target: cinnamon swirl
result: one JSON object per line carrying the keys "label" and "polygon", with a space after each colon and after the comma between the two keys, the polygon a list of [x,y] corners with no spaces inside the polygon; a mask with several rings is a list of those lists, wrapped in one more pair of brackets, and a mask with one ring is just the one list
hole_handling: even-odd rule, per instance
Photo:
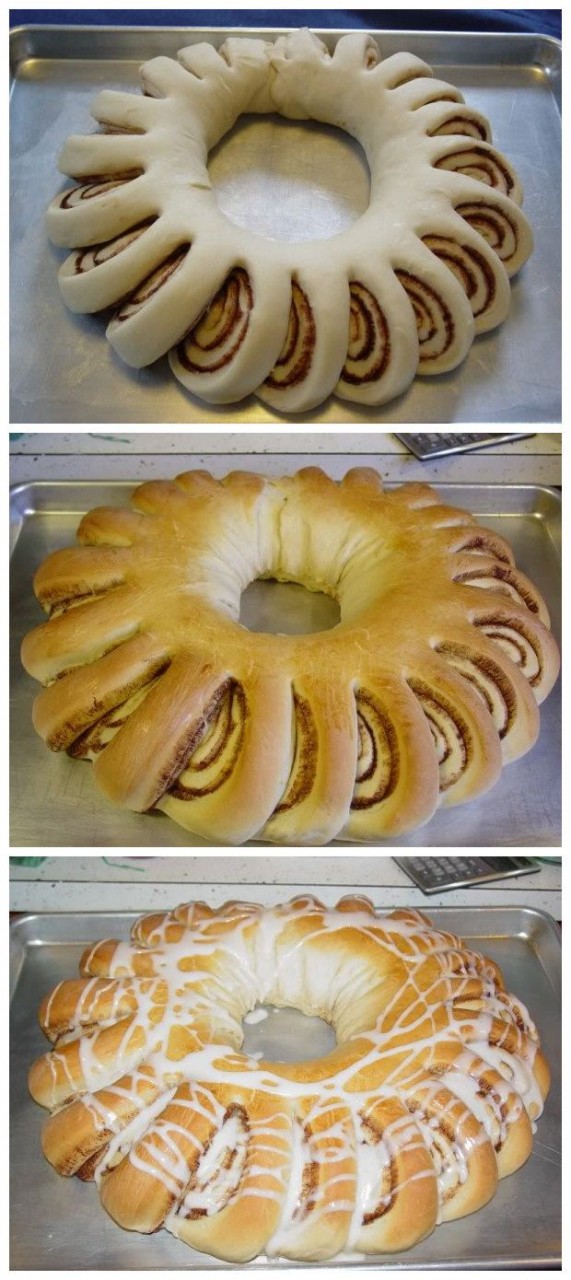
{"label": "cinnamon swirl", "polygon": [[[532,248],[531,230],[521,211],[522,189],[510,163],[492,144],[489,124],[483,115],[465,104],[458,89],[434,78],[431,68],[411,54],[397,54],[382,61],[375,40],[359,32],[340,37],[332,53],[309,31],[292,31],[272,42],[246,38],[229,38],[218,51],[205,42],[179,50],[178,60],[158,56],[141,68],[142,95],[104,90],[91,108],[101,132],[67,140],[59,166],[76,184],[56,197],[48,212],[48,232],[55,243],[75,250],[60,269],[60,287],[67,306],[82,313],[115,307],[106,335],[126,363],[139,368],[168,353],[174,375],[194,395],[217,404],[239,400],[252,394],[284,413],[308,411],[333,394],[352,401],[379,405],[406,390],[415,376],[448,372],[465,359],[475,334],[495,327],[506,317],[510,299],[509,277],[527,260]],[[246,111],[314,120],[342,128],[361,141],[371,173],[370,207],[350,229],[325,240],[297,243],[274,241],[235,225],[219,208],[208,174],[207,155]]]}
{"label": "cinnamon swirl", "polygon": [[[354,469],[338,484],[314,467],[279,480],[236,471],[220,482],[205,472],[186,472],[174,481],[145,483],[133,496],[131,511],[100,507],[84,517],[77,533],[81,546],[55,551],[35,574],[35,592],[50,618],[25,637],[21,655],[25,668],[46,686],[34,703],[34,726],[51,748],[93,761],[96,781],[109,799],[133,811],[163,810],[189,831],[216,843],[239,843],[255,837],[286,844],[323,844],[333,839],[377,840],[406,832],[428,821],[439,805],[451,806],[481,795],[497,781],[503,765],[530,750],[539,732],[539,706],[557,677],[559,659],[545,603],[534,585],[515,566],[509,544],[464,512],[444,505],[430,486],[412,484],[387,493],[373,470]],[[239,622],[241,593],[256,578],[302,583],[337,600],[341,621],[332,630],[305,635],[276,635],[251,632]],[[354,361],[367,341],[363,332],[356,333]],[[205,354],[209,345],[204,331],[192,341]],[[227,302],[221,299],[218,327]]]}
{"label": "cinnamon swirl", "polygon": [[[433,930],[427,917],[414,909],[378,914],[367,897],[348,897],[329,910],[315,897],[303,896],[271,909],[236,901],[214,909],[199,901],[138,920],[127,943],[108,940],[88,948],[81,961],[81,980],[63,980],[42,1003],[39,1022],[54,1047],[32,1065],[28,1082],[34,1099],[52,1112],[41,1135],[44,1154],[59,1173],[96,1181],[104,1208],[121,1227],[148,1233],[164,1227],[195,1249],[232,1263],[246,1262],[259,1255],[320,1262],[356,1251],[371,1257],[415,1246],[439,1224],[478,1210],[494,1196],[498,1180],[516,1171],[531,1154],[534,1128],[549,1088],[550,1074],[534,1024],[522,1001],[507,993],[497,964],[470,949],[453,933]],[[259,1060],[243,1051],[242,1021],[260,1002],[293,1007],[331,1023],[338,1046],[325,1057],[292,1063]]]}

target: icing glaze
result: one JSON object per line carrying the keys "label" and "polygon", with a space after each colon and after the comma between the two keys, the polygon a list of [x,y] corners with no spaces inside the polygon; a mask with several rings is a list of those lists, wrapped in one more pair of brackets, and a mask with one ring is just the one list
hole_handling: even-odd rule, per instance
{"label": "icing glaze", "polygon": [[[498,967],[414,910],[377,915],[366,898],[344,899],[332,910],[306,895],[274,909],[232,902],[217,911],[198,903],[137,921],[130,943],[106,941],[89,948],[82,959],[83,982],[61,982],[42,1004],[40,1023],[56,1044],[31,1070],[30,1085],[35,1098],[54,1112],[44,1131],[44,1151],[59,1171],[95,1178],[105,1207],[121,1225],[152,1231],[161,1225],[197,1248],[234,1261],[261,1254],[309,1260],[406,1248],[442,1221],[476,1209],[493,1195],[497,1179],[517,1169],[531,1150],[532,1126],[541,1114],[550,1076],[526,1006],[505,991]],[[325,1018],[335,1029],[338,1047],[318,1060],[287,1063],[260,1060],[241,1051],[244,1022],[263,1001]]]}

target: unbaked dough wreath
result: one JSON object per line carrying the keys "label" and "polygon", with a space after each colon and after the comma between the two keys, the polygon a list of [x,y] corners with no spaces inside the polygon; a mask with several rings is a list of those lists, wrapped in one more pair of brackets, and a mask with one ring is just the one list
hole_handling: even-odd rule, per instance
{"label": "unbaked dough wreath", "polygon": [[[557,679],[559,659],[543,598],[516,566],[508,544],[464,511],[445,505],[429,485],[408,484],[386,493],[375,470],[353,469],[338,483],[311,466],[281,480],[236,471],[221,481],[202,471],[186,472],[173,481],[144,483],[132,496],[133,511],[99,507],[84,517],[77,532],[81,546],[53,552],[38,570],[33,586],[50,619],[26,636],[21,650],[25,669],[47,686],[34,703],[34,726],[51,748],[93,760],[96,781],[110,800],[131,810],[162,809],[190,832],[216,842],[240,843],[255,837],[283,844],[323,844],[337,837],[360,842],[398,835],[427,822],[439,805],[455,805],[479,796],[497,781],[503,765],[528,751],[539,734],[539,704]],[[296,582],[337,599],[341,621],[329,631],[303,635],[253,633],[239,623],[241,593],[259,577]]]}
{"label": "unbaked dough wreath", "polygon": [[[247,38],[230,38],[218,50],[204,42],[179,50],[178,61],[159,56],[141,67],[142,95],[103,90],[91,108],[103,132],[69,138],[59,161],[62,172],[80,183],[59,194],[48,210],[48,232],[55,244],[76,250],[60,269],[60,286],[66,304],[77,313],[116,308],[106,333],[116,352],[132,367],[146,366],[168,352],[172,370],[185,387],[205,401],[226,404],[254,393],[279,412],[308,411],[332,394],[365,404],[380,404],[405,391],[416,374],[433,375],[452,370],[465,358],[475,334],[494,328],[506,317],[510,299],[509,277],[527,260],[532,248],[531,230],[519,207],[523,193],[509,161],[492,146],[488,121],[417,57],[402,52],[381,61],[376,41],[361,32],[340,37],[332,55],[318,38],[306,31],[287,33],[273,43]],[[208,174],[208,154],[242,114],[269,112],[336,125],[360,141],[370,168],[370,206],[351,228],[329,239],[296,243],[271,240],[233,224],[218,207]]]}
{"label": "unbaked dough wreath", "polygon": [[[533,1127],[541,1112],[551,1076],[533,1023],[522,1001],[507,993],[498,965],[468,948],[455,934],[433,929],[427,917],[411,909],[378,916],[367,897],[346,897],[330,910],[310,895],[271,909],[233,901],[216,910],[199,901],[138,920],[128,943],[106,940],[92,945],[81,958],[81,980],[62,981],[42,1003],[39,1022],[55,1047],[32,1065],[29,1082],[33,1098],[54,1113],[43,1129],[42,1146],[47,1159],[62,1174],[96,1180],[105,1210],[122,1227],[150,1233],[162,1226],[196,1249],[234,1263],[262,1254],[314,1262],[353,1252],[373,1255],[410,1248],[438,1224],[478,1210],[494,1196],[498,1179],[516,1171],[531,1153]],[[337,1048],[322,1058],[291,1063],[260,1061],[242,1051],[242,1021],[261,1001],[327,1019],[336,1032]]]}

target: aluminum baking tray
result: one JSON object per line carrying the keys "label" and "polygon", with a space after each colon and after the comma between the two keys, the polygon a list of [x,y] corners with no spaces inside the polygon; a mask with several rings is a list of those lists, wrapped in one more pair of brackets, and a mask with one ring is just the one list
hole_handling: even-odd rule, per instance
{"label": "aluminum baking tray", "polygon": [[[161,813],[140,815],[111,807],[96,790],[89,765],[48,751],[32,729],[31,706],[39,686],[20,668],[19,651],[23,635],[44,618],[31,590],[34,571],[49,551],[73,542],[80,516],[93,506],[126,503],[133,486],[123,482],[71,482],[26,484],[14,487],[11,496],[12,559],[11,586],[11,696],[12,846],[53,847],[184,847],[205,845],[206,841],[191,836]],[[541,709],[541,733],[535,748],[521,760],[507,767],[492,792],[467,805],[438,812],[426,827],[390,842],[391,847],[561,846],[561,702],[559,681]],[[484,524],[505,536],[513,547],[517,563],[541,589],[550,611],[554,633],[559,640],[561,624],[561,505],[557,491],[539,486],[443,484],[437,486],[445,501],[474,512]],[[264,584],[257,584],[262,590],[254,595],[246,622],[255,627],[263,612],[265,629],[272,630],[272,606]],[[303,600],[298,599],[299,588],[285,584],[277,590],[299,619],[299,630],[303,631]],[[227,469],[224,458],[218,458],[211,469],[222,475]],[[279,455],[271,459],[275,474],[280,474],[285,464]],[[317,596],[308,601],[314,611]]]}
{"label": "aluminum baking tray", "polygon": [[[29,1098],[26,1081],[29,1065],[48,1045],[37,1024],[37,1010],[44,994],[62,978],[75,976],[82,948],[99,936],[127,937],[134,915],[53,914],[20,916],[12,923],[11,1078],[11,1270],[51,1270],[240,1269],[187,1248],[165,1231],[147,1237],[122,1231],[104,1214],[93,1185],[60,1178],[42,1158],[39,1133],[45,1113]],[[435,925],[456,932],[500,964],[508,988],[524,999],[537,1026],[552,1073],[552,1086],[528,1162],[520,1171],[500,1183],[493,1201],[475,1215],[438,1227],[429,1238],[409,1252],[355,1263],[359,1269],[428,1270],[535,1268],[558,1268],[561,1248],[561,957],[559,929],[551,917],[532,908],[435,908],[430,911]],[[305,1024],[302,1039],[308,1053],[322,1051],[319,1041],[308,1043]],[[274,1269],[291,1268],[297,1263],[273,1262]],[[269,1265],[261,1260],[248,1266],[252,1270]],[[347,1261],[326,1264],[346,1268]],[[295,1036],[295,1016],[290,1023]]]}
{"label": "aluminum baking tray", "polygon": [[[89,103],[101,88],[133,89],[138,85],[138,64],[158,53],[174,55],[179,47],[207,39],[217,46],[230,34],[244,34],[244,30],[32,26],[12,32],[11,184],[12,344],[12,423],[149,422],[276,422],[281,416],[252,397],[236,406],[207,406],[185,391],[170,373],[166,358],[141,371],[131,370],[117,358],[105,339],[103,318],[71,315],[59,295],[56,275],[64,254],[47,242],[44,211],[62,184],[56,161],[67,135],[92,131]],[[374,32],[384,56],[405,49],[425,59],[440,77],[458,86],[470,103],[490,118],[495,144],[510,157],[520,175],[536,243],[534,254],[513,284],[509,320],[497,330],[477,338],[463,366],[450,374],[416,380],[406,394],[378,409],[331,399],[303,419],[322,423],[559,422],[561,418],[560,383],[561,185],[560,44],[551,37],[527,34],[457,34],[445,32]],[[367,204],[368,177],[360,148],[337,131],[302,122],[245,116],[211,158],[211,176],[229,213],[268,236],[289,234],[283,219],[316,217],[312,235],[331,234],[363,211]],[[275,38],[279,30],[248,30],[249,35]],[[342,31],[319,32],[330,47]],[[251,183],[253,163],[261,186]]]}

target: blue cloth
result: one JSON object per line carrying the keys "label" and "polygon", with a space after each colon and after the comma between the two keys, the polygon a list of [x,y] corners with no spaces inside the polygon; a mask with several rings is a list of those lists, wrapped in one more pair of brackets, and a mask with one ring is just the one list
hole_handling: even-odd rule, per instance
{"label": "blue cloth", "polygon": [[345,28],[415,30],[429,29],[462,32],[492,31],[542,33],[561,39],[562,10],[477,9],[473,10],[353,10],[197,10],[54,10],[10,10],[10,26],[44,24],[87,25],[124,25],[194,27],[218,26],[225,28],[244,26],[259,28],[299,27],[340,29]]}

